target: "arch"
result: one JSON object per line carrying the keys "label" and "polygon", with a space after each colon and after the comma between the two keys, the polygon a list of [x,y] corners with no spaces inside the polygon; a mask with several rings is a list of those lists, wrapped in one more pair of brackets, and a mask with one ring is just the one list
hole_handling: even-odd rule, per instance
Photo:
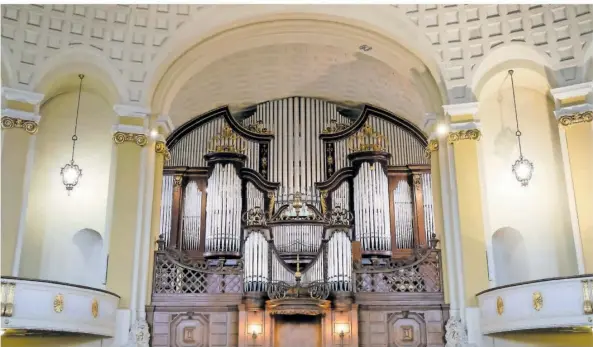
{"label": "arch", "polygon": [[2,86],[12,87],[15,82],[15,66],[11,52],[9,48],[5,44],[1,44],[1,74]]}
{"label": "arch", "polygon": [[100,233],[92,229],[86,228],[78,231],[73,235],[72,240],[75,250],[71,256],[72,265],[74,268],[72,272],[72,282],[92,287],[102,287],[105,276],[105,258],[103,247],[103,239]]}
{"label": "arch", "polygon": [[523,68],[531,70],[541,75],[546,79],[549,88],[553,88],[558,84],[554,76],[552,69],[552,62],[550,58],[538,52],[531,46],[524,43],[510,43],[512,44],[502,45],[490,51],[487,55],[476,68],[471,83],[471,90],[478,99],[484,85],[495,75],[510,68]]}
{"label": "arch", "polygon": [[[185,25],[197,29],[191,30],[179,30],[179,34],[173,37],[167,48],[162,49],[155,59],[148,76],[149,88],[148,96],[152,109],[166,114],[168,110],[167,104],[181,87],[193,74],[189,72],[184,61],[191,61],[195,64],[205,66],[204,59],[217,60],[233,51],[238,51],[253,48],[246,44],[246,40],[261,39],[261,34],[236,37],[232,44],[227,43],[222,50],[205,49],[206,45],[242,28],[248,28],[259,23],[277,23],[275,30],[267,33],[274,36],[283,30],[282,25],[297,20],[309,20],[345,26],[363,31],[365,35],[358,34],[351,42],[356,42],[356,48],[374,35],[381,38],[381,51],[387,51],[395,46],[402,46],[418,58],[432,74],[440,90],[442,100],[446,101],[446,94],[443,79],[437,63],[436,56],[428,40],[409,20],[402,11],[392,6],[310,6],[296,5],[292,6],[270,5],[255,7],[247,12],[243,6],[213,6],[200,10],[191,23]],[[293,34],[299,34],[307,27],[302,26],[295,31],[294,25],[291,29]],[[383,61],[389,65],[398,64],[392,53],[392,59]]]}
{"label": "arch", "polygon": [[45,102],[55,96],[65,92],[72,91],[78,88],[78,79],[76,76],[81,73],[85,74],[84,89],[98,93],[112,104],[117,104],[125,102],[126,98],[126,93],[125,89],[126,83],[118,69],[114,67],[108,59],[92,48],[79,46],[78,47],[68,48],[49,58],[42,64],[36,72],[31,83],[31,88],[35,91],[45,94]]}
{"label": "arch", "polygon": [[492,237],[492,245],[495,273],[496,285],[500,286],[529,280],[529,272],[527,260],[527,251],[524,239],[519,231],[510,227],[504,227],[497,230]]}

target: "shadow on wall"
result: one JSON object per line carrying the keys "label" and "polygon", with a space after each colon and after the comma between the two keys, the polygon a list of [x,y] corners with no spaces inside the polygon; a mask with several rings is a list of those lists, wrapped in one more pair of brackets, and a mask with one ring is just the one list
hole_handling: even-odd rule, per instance
{"label": "shadow on wall", "polygon": [[72,274],[72,283],[98,288],[103,287],[103,283],[105,278],[105,271],[104,267],[105,263],[103,252],[103,240],[100,234],[96,230],[84,228],[75,233],[72,239],[73,244],[76,249],[71,259],[72,263],[71,265],[73,269]]}
{"label": "shadow on wall", "polygon": [[494,260],[496,285],[500,286],[529,280],[529,275],[527,259],[527,251],[523,237],[519,231],[510,227],[505,227],[497,230],[492,237],[492,243]]}

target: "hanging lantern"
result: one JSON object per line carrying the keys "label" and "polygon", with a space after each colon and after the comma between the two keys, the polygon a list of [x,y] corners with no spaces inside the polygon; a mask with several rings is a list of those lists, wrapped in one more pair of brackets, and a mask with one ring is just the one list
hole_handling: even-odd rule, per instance
{"label": "hanging lantern", "polygon": [[75,123],[74,132],[72,137],[73,145],[72,150],[72,154],[70,162],[63,166],[61,169],[60,175],[62,176],[62,182],[66,188],[68,195],[78,183],[80,178],[82,175],[82,169],[76,164],[74,160],[75,148],[76,141],[78,140],[77,133],[77,125],[79,116],[80,98],[81,98],[82,82],[84,75],[80,74],[78,77],[80,78],[79,90]]}
{"label": "hanging lantern", "polygon": [[521,184],[521,186],[526,187],[531,179],[533,174],[534,168],[533,163],[524,157],[522,152],[521,139],[522,134],[519,128],[518,114],[517,109],[514,83],[513,76],[514,70],[509,70],[508,72],[511,78],[513,97],[515,117],[516,119],[516,133],[520,155],[518,160],[512,165],[512,170],[516,178]]}

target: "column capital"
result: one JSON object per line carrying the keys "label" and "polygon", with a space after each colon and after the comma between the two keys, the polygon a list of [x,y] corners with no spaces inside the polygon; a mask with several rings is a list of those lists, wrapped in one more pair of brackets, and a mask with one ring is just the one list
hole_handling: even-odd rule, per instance
{"label": "column capital", "polygon": [[38,113],[40,104],[44,97],[43,94],[17,89],[6,87],[2,87],[2,116],[1,121],[2,125],[2,129],[22,129],[28,133],[33,135],[37,133],[40,117]]}
{"label": "column capital", "polygon": [[115,144],[121,144],[127,142],[133,142],[142,147],[146,145],[148,141],[147,131],[145,127],[141,126],[134,125],[118,124],[113,127],[113,140]]}
{"label": "column capital", "polygon": [[435,152],[439,150],[439,144],[438,140],[434,139],[430,139],[425,149],[425,157],[428,159],[430,159],[433,151],[434,152]]}
{"label": "column capital", "polygon": [[34,136],[37,132],[40,118],[41,117],[32,112],[29,112],[6,108],[2,110],[2,114],[1,123],[2,129],[22,129],[28,133]]}
{"label": "column capital", "polygon": [[447,139],[450,144],[463,140],[474,140],[479,141],[482,135],[481,130],[481,123],[478,121],[472,121],[468,122],[450,123],[451,130],[448,135]]}
{"label": "column capital", "polygon": [[559,123],[564,126],[568,126],[588,122],[593,122],[593,104],[585,103],[576,105],[559,108],[558,110],[554,111],[554,115]]}
{"label": "column capital", "polygon": [[120,104],[116,104],[113,108],[116,113],[117,113],[119,117],[128,117],[139,118],[146,119],[150,113],[150,110],[146,108],[140,106]]}

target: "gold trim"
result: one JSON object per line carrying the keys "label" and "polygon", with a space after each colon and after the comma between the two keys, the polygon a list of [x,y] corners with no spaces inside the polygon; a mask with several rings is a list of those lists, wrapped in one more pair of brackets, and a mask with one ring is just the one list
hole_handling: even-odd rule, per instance
{"label": "gold trim", "polygon": [[478,129],[470,129],[466,130],[461,130],[453,132],[450,132],[448,136],[448,142],[452,144],[459,141],[464,140],[474,140],[479,141],[481,137],[481,131]]}
{"label": "gold trim", "polygon": [[2,129],[10,129],[14,128],[14,129],[18,128],[22,129],[28,133],[32,135],[36,134],[38,130],[38,125],[35,121],[27,120],[5,116],[1,118]]}
{"label": "gold trim", "polygon": [[230,126],[225,125],[219,134],[216,135],[211,138],[208,148],[208,153],[234,153],[243,154],[245,151],[245,147],[243,139],[234,132]]}
{"label": "gold trim", "polygon": [[504,311],[504,303],[502,297],[498,296],[500,297],[497,297],[496,306],[496,308],[498,315],[502,315]]}
{"label": "gold trim", "polygon": [[386,151],[386,146],[387,140],[385,136],[379,132],[374,130],[369,124],[365,124],[355,135],[351,136],[348,140],[348,149],[352,152],[377,151]]}
{"label": "gold trim", "polygon": [[326,190],[322,190],[320,193],[321,201],[321,210],[322,214],[325,214],[327,211],[327,201],[328,193]]}
{"label": "gold trim", "polygon": [[269,218],[271,219],[274,213],[275,201],[275,194],[272,192],[268,192],[269,204],[269,210],[268,215],[269,213]]}
{"label": "gold trim", "polygon": [[91,313],[94,318],[97,318],[99,313],[99,303],[96,298],[93,298],[91,305]]}
{"label": "gold trim", "polygon": [[559,119],[559,123],[564,126],[569,126],[581,123],[589,122],[593,122],[593,111],[584,111],[586,112],[582,112],[576,113],[572,115],[563,116]]}
{"label": "gold trim", "polygon": [[543,297],[541,293],[542,292],[536,291],[538,292],[534,292],[532,296],[533,307],[536,311],[540,311],[543,306]]}
{"label": "gold trim", "polygon": [[174,178],[174,187],[180,187],[182,185],[183,177],[182,175],[175,175]]}
{"label": "gold trim", "polygon": [[63,311],[64,307],[64,298],[62,294],[57,294],[54,299],[53,304],[54,310],[56,313],[60,313]]}
{"label": "gold trim", "polygon": [[438,141],[433,139],[428,142],[428,144],[425,149],[425,157],[428,159],[430,159],[432,154],[432,152],[438,151],[439,147],[439,145]]}
{"label": "gold trim", "polygon": [[146,135],[142,134],[132,133],[116,132],[113,136],[114,143],[117,144],[121,144],[125,142],[133,142],[142,147],[146,145],[148,141],[148,139]]}
{"label": "gold trim", "polygon": [[0,312],[2,317],[12,317],[13,312],[14,308],[14,295],[15,291],[16,283],[12,282],[1,282],[1,293]]}
{"label": "gold trim", "polygon": [[155,152],[158,153],[163,154],[164,156],[165,161],[169,160],[171,159],[171,155],[169,150],[167,147],[165,142],[163,141],[157,141],[155,145]]}

